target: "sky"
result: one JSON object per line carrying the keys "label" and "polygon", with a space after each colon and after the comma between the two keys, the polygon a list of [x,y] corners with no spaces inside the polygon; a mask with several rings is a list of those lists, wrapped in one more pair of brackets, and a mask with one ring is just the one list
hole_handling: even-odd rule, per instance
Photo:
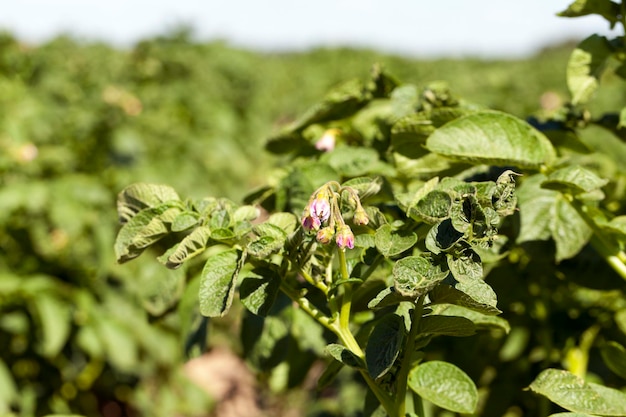
{"label": "sky", "polygon": [[101,40],[118,46],[127,47],[144,38],[165,33],[182,25],[190,26],[199,40],[223,40],[235,46],[264,50],[301,50],[322,46],[355,46],[412,56],[433,57],[449,56],[504,57],[519,57],[528,55],[547,45],[566,40],[581,39],[593,33],[615,36],[623,32],[609,30],[608,24],[599,16],[589,16],[573,19],[558,17],[556,13],[565,9],[574,0],[318,0],[314,1],[286,0],[5,0],[0,15],[0,29],[7,30],[25,42],[41,43],[61,33],[88,40]]}

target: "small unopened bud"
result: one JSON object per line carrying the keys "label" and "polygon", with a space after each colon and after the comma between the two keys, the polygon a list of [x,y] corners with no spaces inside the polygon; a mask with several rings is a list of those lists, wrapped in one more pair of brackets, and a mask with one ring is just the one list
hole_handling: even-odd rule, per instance
{"label": "small unopened bud", "polygon": [[355,211],[353,220],[356,225],[366,225],[369,223],[369,219],[366,212],[365,211],[362,207],[360,207]]}
{"label": "small unopened bud", "polygon": [[343,249],[347,248],[352,249],[354,248],[354,235],[351,230],[349,226],[343,224],[337,231],[336,239],[336,243],[339,248]]}
{"label": "small unopened bud", "polygon": [[334,229],[331,227],[324,227],[317,232],[316,238],[319,243],[326,244],[330,243],[334,235]]}

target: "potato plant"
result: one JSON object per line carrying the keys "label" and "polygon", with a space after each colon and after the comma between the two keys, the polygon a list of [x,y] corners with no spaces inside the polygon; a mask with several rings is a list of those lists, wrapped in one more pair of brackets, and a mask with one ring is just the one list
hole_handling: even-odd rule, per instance
{"label": "potato plant", "polygon": [[[205,320],[191,320],[195,313],[208,318],[225,316],[237,299],[244,309],[241,338],[246,359],[262,373],[304,374],[310,363],[306,352],[331,358],[319,380],[320,389],[330,384],[342,368],[352,369],[367,387],[361,412],[365,415],[411,416],[444,415],[438,410],[477,415],[626,416],[626,395],[622,390],[626,373],[624,281],[626,274],[624,195],[626,110],[597,112],[590,104],[605,77],[626,77],[626,45],[622,36],[612,40],[592,34],[573,51],[566,70],[571,99],[563,106],[525,120],[459,99],[441,82],[422,88],[400,82],[377,66],[368,80],[343,83],[267,142],[267,149],[285,162],[266,186],[248,195],[243,204],[220,198],[183,199],[170,186],[142,183],[131,184],[118,195],[118,211],[122,226],[115,244],[117,260],[125,263],[154,246],[162,248],[159,260],[167,269],[187,268],[191,277],[184,297],[197,298],[197,303],[185,303],[189,343],[203,345]],[[625,25],[625,3],[577,0],[561,15],[571,17],[598,13],[612,25]],[[492,342],[490,364],[478,353],[455,356],[465,345],[464,338],[483,332]],[[530,396],[510,391],[517,381],[507,380],[516,365]],[[577,325],[558,329],[562,315]],[[459,364],[467,363],[481,387]],[[442,346],[440,339],[458,337]],[[502,387],[510,390],[500,398]],[[505,303],[496,298],[502,291]]]}

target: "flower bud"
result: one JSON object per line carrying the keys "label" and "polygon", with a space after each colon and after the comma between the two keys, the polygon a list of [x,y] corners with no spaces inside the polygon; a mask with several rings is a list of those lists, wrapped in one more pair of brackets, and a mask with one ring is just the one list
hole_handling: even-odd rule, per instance
{"label": "flower bud", "polygon": [[366,225],[370,222],[369,221],[367,214],[363,208],[359,206],[356,211],[355,211],[353,220],[356,225]]}
{"label": "flower bud", "polygon": [[326,244],[330,243],[334,235],[334,229],[330,227],[324,227],[317,232],[316,238],[319,243]]}
{"label": "flower bud", "polygon": [[305,215],[302,219],[302,224],[303,228],[310,231],[319,229],[321,225],[321,221],[318,217],[314,217],[309,215]]}
{"label": "flower bud", "polygon": [[343,249],[347,248],[352,249],[354,248],[354,235],[351,230],[349,226],[343,224],[337,231],[336,239],[336,243],[339,248]]}

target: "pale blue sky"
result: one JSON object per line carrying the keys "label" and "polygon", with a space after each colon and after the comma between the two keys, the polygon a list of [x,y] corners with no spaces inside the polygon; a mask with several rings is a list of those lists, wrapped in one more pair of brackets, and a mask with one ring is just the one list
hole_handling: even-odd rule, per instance
{"label": "pale blue sky", "polygon": [[548,43],[570,38],[581,38],[592,33],[609,34],[608,24],[598,16],[569,19],[557,17],[556,13],[566,8],[572,0],[323,0],[311,1],[287,0],[178,0],[174,1],[152,0],[4,0],[0,18],[0,28],[7,29],[27,42],[41,42],[62,31],[89,39],[103,40],[119,45],[129,45],[142,38],[161,33],[180,24],[191,24],[200,39],[223,39],[235,45],[266,50],[289,50],[320,46],[353,45],[418,56],[497,56],[514,57],[528,54]]}

